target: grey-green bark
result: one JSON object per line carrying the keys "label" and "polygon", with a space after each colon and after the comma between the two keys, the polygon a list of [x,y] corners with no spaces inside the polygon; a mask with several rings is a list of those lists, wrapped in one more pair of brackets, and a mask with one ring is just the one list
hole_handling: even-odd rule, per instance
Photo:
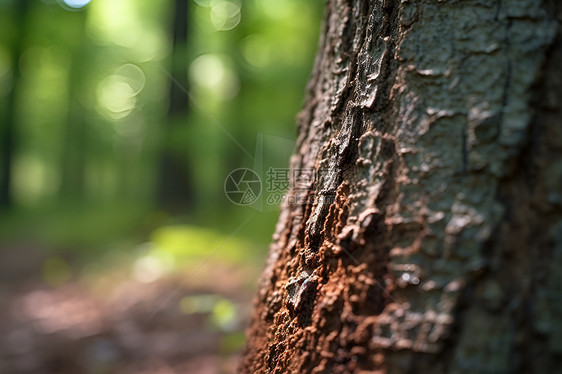
{"label": "grey-green bark", "polygon": [[562,95],[562,40],[561,36],[562,4],[554,0],[405,1],[328,0],[325,24],[304,110],[298,117],[299,141],[290,167],[317,170],[319,176],[306,191],[292,191],[302,203],[283,206],[264,274],[261,279],[241,373],[296,373],[401,372],[464,373],[552,372],[558,370],[557,359],[562,352],[562,278],[555,269],[562,266],[562,138],[560,99]]}

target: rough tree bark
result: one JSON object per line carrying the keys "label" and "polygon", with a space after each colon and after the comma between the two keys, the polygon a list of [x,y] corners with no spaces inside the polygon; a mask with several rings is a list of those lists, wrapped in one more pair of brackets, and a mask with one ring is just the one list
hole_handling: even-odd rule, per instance
{"label": "rough tree bark", "polygon": [[297,119],[299,134],[297,150],[290,163],[293,169],[315,169],[319,175],[306,191],[291,191],[298,203],[283,206],[266,267],[261,280],[240,373],[354,373],[368,372],[411,373],[463,373],[554,372],[562,351],[562,276],[555,270],[562,266],[562,134],[560,101],[562,97],[562,40],[561,36],[562,4],[556,0],[424,0],[328,0],[324,28],[304,110]]}

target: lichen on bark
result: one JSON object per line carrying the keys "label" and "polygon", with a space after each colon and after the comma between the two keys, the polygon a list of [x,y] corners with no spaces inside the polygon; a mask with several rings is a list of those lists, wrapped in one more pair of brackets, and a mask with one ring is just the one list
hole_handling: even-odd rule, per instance
{"label": "lichen on bark", "polygon": [[345,373],[366,371],[464,373],[545,372],[556,368],[555,356],[562,352],[561,281],[554,268],[562,263],[562,185],[560,114],[562,69],[560,26],[562,7],[554,0],[489,0],[455,1],[329,0],[316,62],[308,88],[308,99],[297,119],[299,138],[290,168],[317,170],[317,178],[306,190],[291,191],[295,203],[283,206],[257,296],[241,373]]}

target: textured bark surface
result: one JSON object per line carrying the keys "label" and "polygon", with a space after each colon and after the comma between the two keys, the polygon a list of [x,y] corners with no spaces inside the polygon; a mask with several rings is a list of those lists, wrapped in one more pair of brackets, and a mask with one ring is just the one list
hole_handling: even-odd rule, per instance
{"label": "textured bark surface", "polygon": [[318,177],[306,191],[292,191],[294,204],[284,205],[260,284],[241,373],[339,373],[360,372],[464,373],[555,372],[562,352],[562,277],[556,269],[562,266],[562,134],[560,101],[562,97],[562,40],[559,24],[562,20],[562,5],[556,0],[477,0],[467,1],[329,0],[318,55],[308,90],[309,98],[298,119],[299,141],[290,167],[318,170]]}

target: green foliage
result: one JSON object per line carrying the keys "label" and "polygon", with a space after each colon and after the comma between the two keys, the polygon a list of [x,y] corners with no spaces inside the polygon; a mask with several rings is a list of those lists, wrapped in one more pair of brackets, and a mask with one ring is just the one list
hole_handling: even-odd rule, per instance
{"label": "green foliage", "polygon": [[[219,342],[213,351],[201,354],[207,362],[211,353],[231,363],[244,344],[244,327],[251,298],[279,212],[272,205],[261,211],[232,204],[224,193],[224,180],[233,169],[255,167],[263,180],[268,163],[285,168],[295,140],[294,115],[300,110],[315,51],[324,0],[188,0],[186,43],[173,42],[177,24],[175,0],[0,0],[0,256],[7,295],[20,303],[31,296],[40,301],[33,309],[46,308],[50,311],[40,315],[62,321],[73,320],[87,327],[89,317],[101,313],[107,333],[76,339],[72,333],[38,335],[36,340],[49,347],[25,362],[57,362],[63,372],[70,361],[70,372],[119,372],[130,363],[138,371],[145,356],[145,344],[138,345],[139,352],[114,348],[129,341],[159,341],[177,338],[183,347],[183,337],[196,333]],[[130,352],[115,362],[95,360],[93,346],[101,341],[102,353]],[[17,322],[37,335],[42,324],[36,317],[29,323],[18,314]],[[163,370],[169,371],[177,360],[175,352],[163,359]],[[12,205],[7,204],[2,191],[11,190]],[[159,371],[151,354],[149,372]],[[257,138],[267,140],[258,154]],[[78,370],[76,356],[86,368]],[[10,372],[9,359],[1,364]],[[11,168],[9,181],[2,176]],[[182,358],[187,361],[194,359],[189,353]],[[12,287],[21,281],[26,287]],[[122,332],[132,336],[122,340]],[[15,354],[12,361],[23,362]]]}
{"label": "green foliage", "polygon": [[215,230],[186,225],[177,225],[175,226],[166,226],[159,228],[152,234],[150,243],[153,245],[153,253],[162,251],[172,255],[177,261],[186,262],[193,260],[203,260],[215,253],[217,258],[228,263],[242,263],[251,260],[252,256],[258,253],[260,247],[249,241],[238,238],[239,237],[226,236]]}
{"label": "green foliage", "polygon": [[[161,2],[146,0],[94,0],[82,8],[69,1],[45,0],[28,2],[0,1],[0,141],[8,138],[8,125],[14,129],[10,187],[14,204],[10,211],[0,206],[0,245],[24,240],[36,242],[40,247],[91,259],[103,248],[127,250],[132,242],[149,239],[155,248],[169,254],[178,262],[202,257],[220,245],[247,210],[230,204],[223,192],[224,179],[232,169],[252,166],[252,162],[231,137],[253,155],[257,133],[295,139],[294,117],[300,108],[316,45],[323,1],[271,0],[189,0],[187,45],[175,47],[185,49],[186,54],[174,49],[172,41],[173,1]],[[246,261],[249,253],[263,255],[276,219],[275,213],[264,213],[234,238],[229,238],[221,251],[221,260],[236,262]],[[161,156],[167,152],[173,154],[186,169],[179,178],[186,178],[192,188],[184,194],[193,204],[178,205],[178,211],[169,214],[160,204],[158,188],[161,178]],[[188,76],[186,91],[190,101],[186,112],[167,115],[173,60]],[[51,274],[58,268],[63,273],[61,262],[54,261],[44,266],[44,275],[54,283],[64,282]],[[187,60],[177,61],[179,56],[187,56]]]}

